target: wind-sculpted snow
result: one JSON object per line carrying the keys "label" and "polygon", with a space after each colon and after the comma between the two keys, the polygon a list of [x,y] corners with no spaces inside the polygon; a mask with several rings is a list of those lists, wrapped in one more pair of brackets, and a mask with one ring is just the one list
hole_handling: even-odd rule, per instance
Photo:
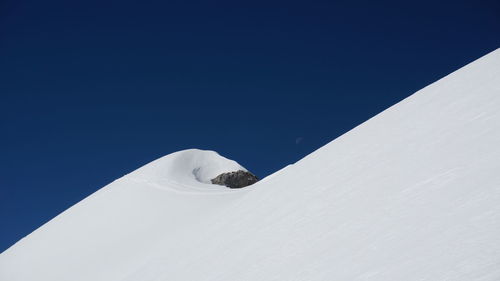
{"label": "wind-sculpted snow", "polygon": [[180,186],[181,190],[187,192],[195,190],[207,192],[220,191],[228,190],[226,187],[211,184],[211,180],[221,174],[241,170],[248,171],[236,162],[223,157],[213,151],[208,151],[196,149],[188,149],[171,154],[156,160],[129,174],[125,178],[139,182],[146,182],[157,187],[170,189],[174,186]]}
{"label": "wind-sculpted snow", "polygon": [[192,281],[341,280],[358,281],[416,280],[500,281],[500,141],[500,51],[497,50],[418,92],[297,162],[247,188],[235,190],[204,183],[222,170],[242,169],[239,165],[210,152],[190,150],[168,155],[108,185],[63,213],[0,255],[0,280],[17,281]]}

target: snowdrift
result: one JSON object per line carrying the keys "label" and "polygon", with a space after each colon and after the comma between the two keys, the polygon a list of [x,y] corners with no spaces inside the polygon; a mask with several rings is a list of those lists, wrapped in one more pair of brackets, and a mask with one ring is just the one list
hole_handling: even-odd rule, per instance
{"label": "snowdrift", "polygon": [[184,280],[188,281],[279,280],[455,280],[500,281],[500,51],[496,50],[418,92],[299,161],[247,188],[235,190],[209,184],[207,180],[215,174],[244,168],[210,151],[188,150],[165,156],[109,184],[38,229],[0,255],[0,280],[11,281],[137,281]]}

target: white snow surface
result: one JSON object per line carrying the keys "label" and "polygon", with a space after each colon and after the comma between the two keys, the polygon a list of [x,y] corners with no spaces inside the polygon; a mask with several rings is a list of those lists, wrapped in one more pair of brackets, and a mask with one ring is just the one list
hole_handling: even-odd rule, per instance
{"label": "white snow surface", "polygon": [[247,188],[234,190],[205,183],[220,172],[242,169],[238,164],[209,151],[189,150],[167,155],[111,183],[61,214],[0,254],[0,281],[200,281],[334,280],[421,281],[453,280],[500,281],[500,50],[497,50],[423,89],[297,162]]}
{"label": "white snow surface", "polygon": [[126,176],[137,181],[145,181],[160,187],[170,187],[178,185],[182,185],[181,191],[184,191],[199,188],[203,191],[214,189],[221,189],[226,190],[226,187],[215,185],[211,185],[211,180],[223,173],[241,170],[248,171],[236,162],[223,157],[213,151],[207,151],[196,149],[190,149],[169,154],[146,165]]}

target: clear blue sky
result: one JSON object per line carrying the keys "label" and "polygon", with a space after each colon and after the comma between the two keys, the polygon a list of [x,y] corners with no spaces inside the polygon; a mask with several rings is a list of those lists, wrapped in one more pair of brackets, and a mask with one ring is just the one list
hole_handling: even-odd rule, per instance
{"label": "clear blue sky", "polygon": [[163,155],[186,148],[212,149],[240,163],[261,177],[294,162],[419,89],[500,46],[500,5],[498,1],[267,1],[56,1],[2,0],[0,7],[0,252],[53,217],[109,182]]}

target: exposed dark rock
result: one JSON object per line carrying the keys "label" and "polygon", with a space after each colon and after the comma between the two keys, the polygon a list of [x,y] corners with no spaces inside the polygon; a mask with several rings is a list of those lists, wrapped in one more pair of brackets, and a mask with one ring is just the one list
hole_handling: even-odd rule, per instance
{"label": "exposed dark rock", "polygon": [[240,188],[248,186],[253,184],[258,181],[257,177],[251,173],[247,171],[239,170],[240,171],[224,173],[219,175],[213,179],[211,179],[212,184],[222,185],[226,186],[230,188]]}

